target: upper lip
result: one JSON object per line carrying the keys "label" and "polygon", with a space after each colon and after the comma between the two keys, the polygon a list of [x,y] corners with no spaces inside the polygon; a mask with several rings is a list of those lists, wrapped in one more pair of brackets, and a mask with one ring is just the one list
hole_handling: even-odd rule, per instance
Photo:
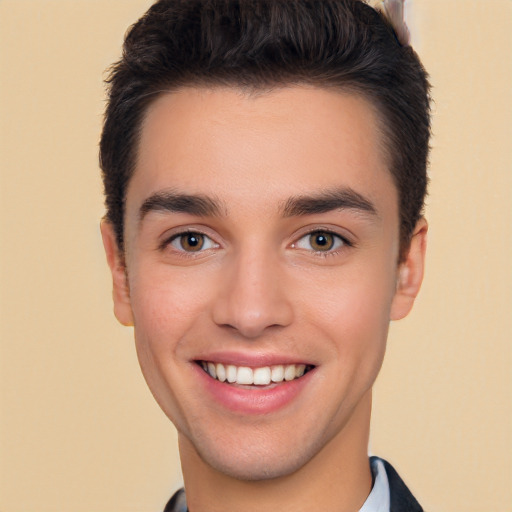
{"label": "upper lip", "polygon": [[224,351],[225,352],[211,352],[200,355],[193,360],[227,364],[236,366],[259,367],[281,365],[302,364],[314,366],[314,363],[296,356],[292,356],[284,354],[268,353],[256,353]]}

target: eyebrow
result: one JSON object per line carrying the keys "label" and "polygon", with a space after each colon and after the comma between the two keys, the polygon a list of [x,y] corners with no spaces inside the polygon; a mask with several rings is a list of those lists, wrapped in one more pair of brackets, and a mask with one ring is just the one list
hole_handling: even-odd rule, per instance
{"label": "eyebrow", "polygon": [[373,216],[378,217],[378,213],[376,208],[372,202],[357,192],[350,188],[329,190],[313,196],[305,195],[289,198],[284,205],[282,209],[282,213],[284,217],[301,216],[324,213],[336,210],[353,210]]}
{"label": "eyebrow", "polygon": [[150,196],[144,201],[139,210],[139,220],[142,221],[147,214],[154,211],[159,212],[186,213],[198,216],[221,216],[223,209],[220,202],[212,198],[201,195],[190,195],[167,190],[158,192]]}
{"label": "eyebrow", "polygon": [[[377,209],[370,200],[350,188],[328,190],[315,195],[302,195],[289,198],[281,209],[281,213],[285,217],[301,216],[324,213],[336,210],[353,210],[368,214],[378,217]],[[226,209],[222,207],[221,202],[209,196],[185,194],[167,190],[155,193],[144,201],[139,210],[139,218],[141,222],[150,211],[160,212],[185,213],[198,216],[222,216]]]}

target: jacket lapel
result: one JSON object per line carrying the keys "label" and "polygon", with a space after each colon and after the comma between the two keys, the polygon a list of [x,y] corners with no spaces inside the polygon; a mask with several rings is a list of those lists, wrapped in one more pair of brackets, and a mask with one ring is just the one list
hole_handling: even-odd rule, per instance
{"label": "jacket lapel", "polygon": [[[390,463],[380,458],[384,464],[390,488],[390,512],[423,512],[423,509]],[[372,457],[373,460],[376,457]]]}

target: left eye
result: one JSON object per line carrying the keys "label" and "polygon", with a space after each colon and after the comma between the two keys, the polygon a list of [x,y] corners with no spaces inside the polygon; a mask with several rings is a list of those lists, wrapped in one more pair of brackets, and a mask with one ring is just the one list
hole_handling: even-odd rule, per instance
{"label": "left eye", "polygon": [[348,245],[346,241],[340,236],[327,231],[314,231],[300,238],[293,246],[301,249],[312,250],[316,252],[329,252],[338,249],[344,245]]}
{"label": "left eye", "polygon": [[189,252],[196,252],[217,247],[217,244],[212,241],[208,236],[198,232],[186,232],[175,235],[171,238],[170,243],[171,246],[180,251]]}

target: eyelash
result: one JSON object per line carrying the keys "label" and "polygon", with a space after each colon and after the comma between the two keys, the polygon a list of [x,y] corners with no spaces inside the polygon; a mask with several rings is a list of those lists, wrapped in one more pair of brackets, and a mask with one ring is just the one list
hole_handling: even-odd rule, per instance
{"label": "eyelash", "polygon": [[[205,241],[209,241],[214,247],[208,247],[207,249],[217,248],[219,246],[211,237],[204,233],[200,231],[192,230],[187,230],[174,234],[166,239],[160,244],[159,249],[164,250],[176,240],[178,240],[182,237],[189,235],[190,236],[198,236],[202,237]],[[198,251],[186,251],[182,246],[182,250],[178,249],[175,252],[187,258],[186,254],[192,254],[195,252],[205,252],[201,245]]]}
{"label": "eyelash", "polygon": [[328,229],[321,229],[316,228],[316,229],[302,235],[297,241],[292,244],[292,247],[296,247],[299,242],[307,237],[310,237],[316,234],[332,236],[335,239],[334,244],[336,241],[341,242],[341,245],[335,249],[329,249],[325,251],[317,250],[313,249],[305,249],[310,251],[317,257],[326,258],[332,256],[336,256],[346,248],[354,247],[354,243],[349,240],[345,237],[335,232]]}
{"label": "eyelash", "polygon": [[[304,250],[311,252],[317,257],[321,257],[325,258],[331,256],[335,256],[345,249],[354,246],[354,243],[349,240],[345,237],[328,229],[319,229],[317,228],[300,236],[291,246],[293,248],[302,249],[296,245],[306,237],[310,237],[316,234],[333,236],[334,240],[334,244],[341,242],[341,245],[335,249],[329,249],[325,251],[317,250],[313,248]],[[201,231],[187,230],[172,235],[164,240],[159,246],[159,250],[163,251],[176,240],[187,235],[198,235],[202,237],[213,245],[213,247],[201,248],[197,251],[188,251],[183,248],[173,251],[183,257],[193,257],[194,252],[200,253],[210,249],[214,249],[220,246],[209,236]]]}

